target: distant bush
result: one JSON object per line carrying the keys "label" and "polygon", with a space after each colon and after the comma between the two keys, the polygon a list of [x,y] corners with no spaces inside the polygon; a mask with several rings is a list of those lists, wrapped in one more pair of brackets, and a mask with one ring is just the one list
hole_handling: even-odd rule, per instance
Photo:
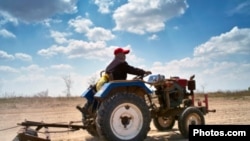
{"label": "distant bush", "polygon": [[48,90],[47,88],[47,90],[39,92],[34,95],[34,97],[48,97],[49,96],[48,93],[49,93]]}
{"label": "distant bush", "polygon": [[211,96],[218,97],[226,97],[224,96],[228,97],[232,97],[239,96],[239,97],[244,96],[250,96],[250,91],[246,90],[241,90],[243,91],[224,91],[210,92],[205,94],[209,94],[210,98]]}

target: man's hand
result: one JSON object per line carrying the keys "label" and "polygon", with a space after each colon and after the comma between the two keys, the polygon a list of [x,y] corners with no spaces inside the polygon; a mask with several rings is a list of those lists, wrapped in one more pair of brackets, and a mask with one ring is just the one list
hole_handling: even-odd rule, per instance
{"label": "man's hand", "polygon": [[145,71],[145,75],[149,75],[153,73],[150,71]]}

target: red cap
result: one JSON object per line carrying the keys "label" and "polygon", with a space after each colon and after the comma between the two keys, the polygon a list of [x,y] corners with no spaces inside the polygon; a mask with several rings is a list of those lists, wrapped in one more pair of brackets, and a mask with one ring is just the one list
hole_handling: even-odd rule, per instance
{"label": "red cap", "polygon": [[114,51],[114,53],[115,55],[119,53],[122,53],[127,54],[131,51],[130,50],[126,50],[121,48],[116,48]]}

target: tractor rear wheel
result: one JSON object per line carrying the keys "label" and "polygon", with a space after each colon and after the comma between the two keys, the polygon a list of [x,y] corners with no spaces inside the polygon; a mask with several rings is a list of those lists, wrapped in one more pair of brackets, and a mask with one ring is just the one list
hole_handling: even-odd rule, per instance
{"label": "tractor rear wheel", "polygon": [[204,125],[205,123],[204,115],[203,114],[198,108],[194,107],[189,107],[187,108],[183,111],[179,117],[178,122],[178,126],[179,130],[183,137],[188,138],[189,134],[189,125]]}
{"label": "tractor rear wheel", "polygon": [[161,116],[153,118],[153,122],[155,127],[160,131],[166,131],[172,129],[175,124],[175,118],[172,116]]}
{"label": "tractor rear wheel", "polygon": [[115,95],[102,102],[102,103],[97,112],[96,125],[99,136],[102,140],[115,141],[141,141],[145,139],[150,128],[151,115],[147,105],[144,100],[144,99],[139,96],[133,94],[119,93]]}

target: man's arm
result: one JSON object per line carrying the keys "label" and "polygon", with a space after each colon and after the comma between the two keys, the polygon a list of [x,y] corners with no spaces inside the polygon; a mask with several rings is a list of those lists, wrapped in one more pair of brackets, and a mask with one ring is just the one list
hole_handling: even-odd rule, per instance
{"label": "man's arm", "polygon": [[147,74],[151,74],[151,72],[150,71],[146,71],[140,68],[135,67],[130,65],[127,63],[125,63],[126,67],[127,73],[135,75],[142,75]]}

